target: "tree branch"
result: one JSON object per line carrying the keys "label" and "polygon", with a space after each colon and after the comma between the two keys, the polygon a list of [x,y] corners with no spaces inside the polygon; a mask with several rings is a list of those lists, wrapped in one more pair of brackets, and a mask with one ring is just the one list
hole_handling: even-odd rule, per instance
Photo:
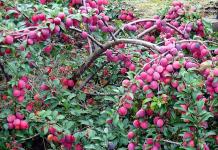
{"label": "tree branch", "polygon": [[175,42],[178,44],[189,42],[194,42],[199,43],[203,45],[205,44],[203,43],[207,43],[218,46],[218,43],[217,42],[206,40],[208,41],[194,40],[183,40]]}
{"label": "tree branch", "polygon": [[153,19],[139,19],[134,21],[133,21],[123,25],[123,26],[114,33],[114,36],[118,35],[120,31],[124,30],[124,28],[126,25],[130,25],[135,24],[141,22],[146,22],[150,21],[153,22],[157,20]]}
{"label": "tree branch", "polygon": [[[88,40],[89,49],[90,53],[89,51],[90,55],[93,53],[93,49],[95,49],[95,47],[91,40],[90,39],[89,37]],[[86,4],[86,0],[83,0],[83,4],[87,12],[88,12],[87,5]],[[88,28],[88,24],[86,24],[86,25],[88,32],[89,36],[90,34],[90,29]]]}
{"label": "tree branch", "polygon": [[31,19],[24,13],[17,9],[17,11],[23,15],[27,20],[30,20],[28,21],[32,23]]}
{"label": "tree branch", "polygon": [[203,41],[197,40],[182,40],[175,42],[178,44],[190,42],[194,42],[198,43],[203,44]]}
{"label": "tree branch", "polygon": [[[120,29],[116,31],[114,35],[116,35],[114,36],[118,35],[121,30],[123,30],[126,25],[130,25],[139,23],[144,22],[148,22],[148,21],[152,22],[156,22],[156,19],[138,19],[140,20],[136,20],[126,24]],[[179,34],[184,35],[183,32],[178,29],[174,26],[169,23],[166,23],[167,26],[173,29],[179,33]]]}
{"label": "tree branch", "polygon": [[83,74],[88,67],[104,52],[108,49],[118,44],[123,43],[132,44],[141,45],[148,48],[158,51],[159,51],[159,47],[154,44],[152,44],[152,43],[141,40],[135,39],[118,39],[115,41],[110,41],[104,44],[102,48],[95,51],[85,62],[78,70],[75,75],[74,78],[76,78]]}
{"label": "tree branch", "polygon": [[17,142],[26,141],[32,139],[40,135],[39,133],[37,134],[36,134],[32,136],[25,139],[22,139]]}
{"label": "tree branch", "polygon": [[173,29],[183,36],[184,36],[183,32],[178,29],[174,26],[169,23],[166,24],[166,25],[171,28]]}
{"label": "tree branch", "polygon": [[[112,32],[109,32],[109,33],[114,41],[116,41],[116,38]],[[102,20],[106,27],[107,26],[108,28],[108,24],[103,20]]]}
{"label": "tree branch", "polygon": [[94,96],[123,96],[118,94],[119,93],[100,93],[96,92],[94,93],[86,93],[87,95]]}
{"label": "tree branch", "polygon": [[141,38],[141,37],[150,32],[154,30],[154,28],[155,30],[157,26],[155,25],[153,25],[153,26],[145,30],[139,34],[137,35],[137,39]]}
{"label": "tree branch", "polygon": [[176,145],[180,145],[181,147],[181,143],[177,142],[176,142],[169,140],[162,139],[161,141],[168,143],[175,144]]}
{"label": "tree branch", "polygon": [[[98,41],[92,36],[88,34],[88,38],[101,48],[103,48],[103,44]],[[82,33],[83,31],[79,29],[74,27],[71,27],[69,28],[77,32]]]}

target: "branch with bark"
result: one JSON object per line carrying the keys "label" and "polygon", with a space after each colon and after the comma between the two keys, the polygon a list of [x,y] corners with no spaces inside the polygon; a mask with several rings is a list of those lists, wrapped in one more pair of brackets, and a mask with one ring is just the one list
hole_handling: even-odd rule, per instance
{"label": "branch with bark", "polygon": [[[98,46],[101,48],[103,48],[103,44],[98,41],[92,36],[89,34],[88,33],[88,38]],[[74,27],[71,27],[69,28],[79,33],[82,33],[83,31],[79,29]]]}
{"label": "branch with bark", "polygon": [[[110,35],[115,42],[116,40],[116,38],[112,32],[109,32]],[[109,27],[107,23],[103,20],[102,20],[105,25],[105,26]]]}
{"label": "branch with bark", "polygon": [[[158,20],[156,19],[140,19],[133,21],[124,25],[123,26],[123,27],[117,30],[114,34],[115,36],[119,34],[123,29],[124,31],[124,27],[127,25],[131,25],[143,22],[155,22]],[[184,33],[178,29],[174,26],[169,23],[166,23],[167,26],[173,29],[183,36],[184,36]]]}
{"label": "branch with bark", "polygon": [[208,44],[214,45],[218,46],[218,43],[213,41],[208,41],[194,40],[183,40],[175,42],[178,44],[185,43],[193,42],[198,43],[203,45],[207,43]]}
{"label": "branch with bark", "polygon": [[181,146],[182,144],[178,142],[171,141],[171,140],[162,139],[161,141],[164,142],[177,145]]}
{"label": "branch with bark", "polygon": [[137,39],[139,39],[145,35],[146,34],[152,31],[158,27],[155,25],[153,25],[153,26],[145,30],[139,34],[137,35]]}
{"label": "branch with bark", "polygon": [[79,68],[74,77],[75,78],[76,78],[83,74],[87,68],[89,68],[90,65],[103,53],[108,49],[118,44],[124,43],[128,44],[132,44],[139,45],[152,49],[156,51],[159,51],[159,47],[156,45],[149,42],[143,41],[144,40],[132,39],[118,39],[115,41],[109,41],[103,45],[102,44],[102,48],[98,49],[89,57],[87,59],[83,65]]}
{"label": "branch with bark", "polygon": [[[95,47],[93,43],[90,39],[89,37],[88,39],[88,43],[89,47],[90,55],[92,54],[94,49],[95,49]],[[87,12],[88,12],[87,5],[86,4],[86,0],[83,0],[83,4]],[[87,23],[86,27],[88,31],[89,36],[90,34],[91,33],[89,27],[88,29],[88,25]]]}

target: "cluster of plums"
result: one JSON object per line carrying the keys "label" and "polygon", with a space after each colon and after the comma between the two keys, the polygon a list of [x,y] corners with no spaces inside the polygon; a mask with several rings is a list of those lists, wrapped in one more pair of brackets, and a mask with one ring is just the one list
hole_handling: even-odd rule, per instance
{"label": "cluster of plums", "polygon": [[[175,0],[163,20],[159,17],[154,17],[155,21],[146,21],[141,24],[126,24],[124,27],[125,30],[134,32],[138,30],[141,25],[144,29],[148,29],[156,24],[157,29],[160,33],[160,38],[165,40],[164,45],[159,47],[159,54],[153,52],[149,52],[151,57],[141,61],[143,66],[141,72],[135,76],[134,81],[128,79],[122,80],[122,86],[128,90],[120,100],[122,104],[118,110],[118,114],[122,117],[128,116],[128,112],[133,106],[134,95],[139,91],[144,93],[146,99],[152,99],[157,92],[161,90],[163,85],[168,86],[173,90],[180,93],[185,90],[186,84],[180,81],[178,75],[181,68],[187,69],[203,69],[199,71],[205,78],[206,91],[210,95],[209,99],[214,99],[214,94],[218,94],[218,70],[214,63],[218,60],[217,56],[211,58],[211,62],[206,60],[211,53],[204,44],[197,42],[185,42],[180,44],[176,44],[176,39],[172,37],[176,34],[175,30],[167,26],[167,21],[176,28],[184,33],[184,37],[178,36],[178,38],[188,39],[194,30],[198,36],[204,37],[204,26],[201,20],[197,20],[196,27],[194,23],[180,24],[178,20],[173,20],[185,14],[185,9],[183,4]],[[53,35],[60,35],[66,42],[70,38],[64,34],[60,34],[62,24],[68,29],[73,26],[78,28],[81,22],[88,26],[89,32],[94,32],[99,30],[105,33],[111,33],[115,31],[115,27],[109,24],[110,18],[102,12],[105,8],[103,6],[108,4],[108,0],[86,0],[86,7],[82,6],[82,0],[71,0],[70,6],[79,5],[78,11],[82,16],[82,20],[73,19],[69,16],[74,13],[69,9],[69,15],[61,12],[53,18],[49,18],[43,13],[36,13],[31,18],[31,23],[25,24],[28,28],[17,32],[13,35],[6,35],[1,44],[10,45],[14,44],[17,39],[26,41],[27,45],[32,45],[41,41],[45,41]],[[155,113],[149,108],[139,108],[134,117],[133,124],[134,129],[143,130],[148,129],[150,125],[154,125],[157,130],[162,130],[167,122],[166,118]],[[117,63],[120,62],[122,66],[120,70],[121,74],[125,76],[128,71],[136,72],[138,66],[133,61],[133,55],[107,50],[105,53],[108,61]],[[49,129],[48,141],[60,143],[67,149],[72,149],[72,146],[75,141],[75,137],[70,134],[64,135],[63,139],[58,139],[57,133],[55,128],[51,127]],[[29,128],[28,122],[24,119],[24,115],[17,113],[7,117],[8,129],[24,130]],[[13,95],[19,102],[23,102],[25,98],[25,89],[30,90],[31,87],[28,83],[28,77],[22,77],[13,88]],[[146,138],[142,149],[156,150],[160,149],[160,144],[152,138]],[[194,136],[192,132],[185,132],[183,136],[183,146],[195,147]],[[135,131],[129,131],[127,138],[129,139],[128,150],[134,150],[138,144],[133,140],[137,137]],[[135,17],[131,11],[122,10],[119,19],[125,22],[133,21]],[[75,85],[73,80],[64,77],[59,80],[63,86],[67,88]],[[158,40],[152,35],[146,35],[142,38],[149,42],[154,43]],[[53,49],[53,44],[48,44],[43,49],[44,54],[50,54]],[[51,89],[45,82],[38,88],[43,92]],[[185,51],[199,61],[195,61],[185,58],[183,51]],[[180,104],[182,109],[181,114],[186,114],[188,108],[188,104]],[[86,39],[90,36],[88,31],[82,31],[80,34],[82,38]],[[7,48],[4,52],[0,52],[0,56],[7,54],[11,54],[11,49]],[[32,102],[27,104],[26,109],[31,112],[34,103]],[[197,100],[209,101],[209,100],[199,93]],[[53,69],[50,66],[45,68],[47,74],[50,75]],[[37,27],[46,22],[48,20],[48,26],[38,29]],[[79,150],[83,149],[81,144],[76,144],[74,149]],[[33,99],[39,102],[40,96],[36,94]],[[46,4],[49,0],[40,0],[40,4]],[[162,94],[162,100],[167,101],[167,95]],[[24,46],[20,44],[19,48],[21,51],[26,50]],[[125,44],[120,44],[118,49],[125,48]],[[152,117],[153,123],[150,123],[147,118]],[[93,104],[93,99],[88,99],[89,104]],[[218,55],[218,50],[215,50],[213,54]],[[202,126],[206,126],[206,122],[202,122]],[[207,145],[204,145],[204,149],[207,149]],[[142,55],[142,50],[138,52]],[[110,119],[108,123],[113,123]],[[91,11],[93,14],[88,16]],[[63,72],[67,70],[62,68]],[[31,57],[30,53],[27,58]],[[201,109],[207,109],[205,107]],[[216,140],[218,141],[217,135]]]}
{"label": "cluster of plums", "polygon": [[184,6],[182,2],[178,1],[174,1],[172,4],[172,5],[168,11],[165,17],[168,19],[175,19],[179,17],[180,16],[184,15],[185,13]]}
{"label": "cluster of plums", "polygon": [[[200,72],[206,79],[206,85],[208,94],[211,94],[210,99],[213,99],[214,94],[217,93],[218,86],[217,81],[218,73],[218,69],[211,65],[217,61],[217,56],[213,57],[212,61],[208,61],[209,50],[202,44],[198,42],[192,42],[188,43],[186,42],[172,46],[172,42],[176,40],[172,38],[165,42],[165,46],[160,46],[160,53],[165,54],[160,58],[155,53],[150,55],[154,57],[151,59],[147,59],[142,72],[135,77],[136,83],[132,82],[127,79],[123,80],[122,86],[130,90],[120,99],[123,104],[118,110],[118,114],[122,117],[128,115],[128,109],[132,108],[132,102],[134,98],[134,94],[141,89],[145,92],[146,98],[151,98],[155,96],[155,90],[161,90],[160,84],[169,85],[174,88],[179,92],[183,92],[186,87],[185,83],[180,82],[179,78],[172,78],[177,76],[181,68],[190,69],[198,69],[205,68]],[[147,121],[142,118],[147,115],[151,116],[153,112],[140,108],[136,114],[136,118],[133,122],[133,126],[136,128],[147,129],[149,125]],[[154,125],[160,128],[164,126],[164,121],[161,117],[157,116],[153,120]],[[185,51],[185,50],[192,54],[195,59],[201,59],[201,63],[192,60],[185,57],[185,54],[181,51]],[[197,100],[202,100],[207,103],[208,99],[201,94],[197,94]],[[193,147],[195,146],[193,140],[190,140],[188,143],[184,143],[184,146]],[[135,137],[134,131],[130,131],[128,135],[128,139],[132,140],[131,139]],[[137,144],[131,141],[128,147],[131,150],[135,148]],[[189,107],[185,104],[180,106],[185,110],[180,113],[185,114]],[[201,122],[202,127],[207,127],[207,122]],[[106,56],[110,56],[109,59],[114,58],[107,54],[112,54],[112,53],[106,53]],[[214,50],[214,54],[217,55],[217,50]],[[130,71],[136,71],[136,66],[135,65],[134,69]],[[152,59],[157,59],[151,63],[150,63]],[[131,55],[129,60],[131,63]],[[206,109],[205,105],[202,109]],[[184,120],[185,123],[188,120]]]}
{"label": "cluster of plums", "polygon": [[122,10],[120,13],[120,15],[118,17],[120,20],[129,22],[130,21],[134,20],[135,18],[134,14],[133,13],[133,12],[125,10]]}
{"label": "cluster of plums", "polygon": [[25,76],[23,76],[18,82],[16,86],[13,87],[13,96],[16,97],[16,98],[18,102],[23,102],[25,98],[25,91],[26,89],[29,90],[33,87],[30,86],[30,84],[28,84],[28,78]]}
{"label": "cluster of plums", "polygon": [[[60,133],[58,133],[56,129],[52,126],[50,126],[48,130],[49,134],[48,133],[47,140],[50,142],[58,143],[62,143],[62,145],[63,145],[65,149],[70,150],[72,149],[73,143],[75,143],[75,139],[76,140],[74,136],[70,134],[67,134],[63,136],[63,139],[62,137],[59,141],[58,136]],[[74,148],[76,149],[74,150],[83,150],[83,148],[82,144],[78,143],[79,144],[75,144]]]}
{"label": "cluster of plums", "polygon": [[18,112],[14,115],[8,115],[7,119],[8,125],[8,129],[24,130],[28,129],[29,127],[29,125],[27,121],[25,120],[24,119],[25,116],[22,114]]}

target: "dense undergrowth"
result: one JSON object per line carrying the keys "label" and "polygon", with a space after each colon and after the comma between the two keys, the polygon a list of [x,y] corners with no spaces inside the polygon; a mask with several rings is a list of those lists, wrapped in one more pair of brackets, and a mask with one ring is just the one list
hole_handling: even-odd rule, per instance
{"label": "dense undergrowth", "polygon": [[129,9],[122,6],[122,1],[92,0],[73,0],[69,1],[51,0],[42,0],[34,2],[28,0],[12,1],[2,0],[0,4],[0,68],[1,72],[0,93],[0,149],[50,149],[72,149],[79,150],[86,149],[103,150],[126,149],[131,150],[186,149],[213,150],[217,148],[218,140],[218,108],[218,64],[217,33],[213,33],[209,24],[204,21],[193,6],[174,1],[167,10],[156,16],[149,18],[141,18]]}

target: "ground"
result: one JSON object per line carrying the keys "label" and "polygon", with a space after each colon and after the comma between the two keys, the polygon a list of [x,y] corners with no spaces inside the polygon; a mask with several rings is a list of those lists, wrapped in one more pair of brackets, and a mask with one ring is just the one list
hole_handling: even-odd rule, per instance
{"label": "ground", "polygon": [[[148,17],[152,16],[156,14],[161,10],[162,10],[168,6],[170,5],[167,5],[173,1],[174,0],[125,0],[127,3],[133,6],[134,6],[136,12],[137,12],[144,17]],[[184,2],[189,3],[193,5],[193,3],[196,7],[200,8],[203,8],[207,6],[212,2],[213,3],[217,1],[218,0],[181,0]]]}

